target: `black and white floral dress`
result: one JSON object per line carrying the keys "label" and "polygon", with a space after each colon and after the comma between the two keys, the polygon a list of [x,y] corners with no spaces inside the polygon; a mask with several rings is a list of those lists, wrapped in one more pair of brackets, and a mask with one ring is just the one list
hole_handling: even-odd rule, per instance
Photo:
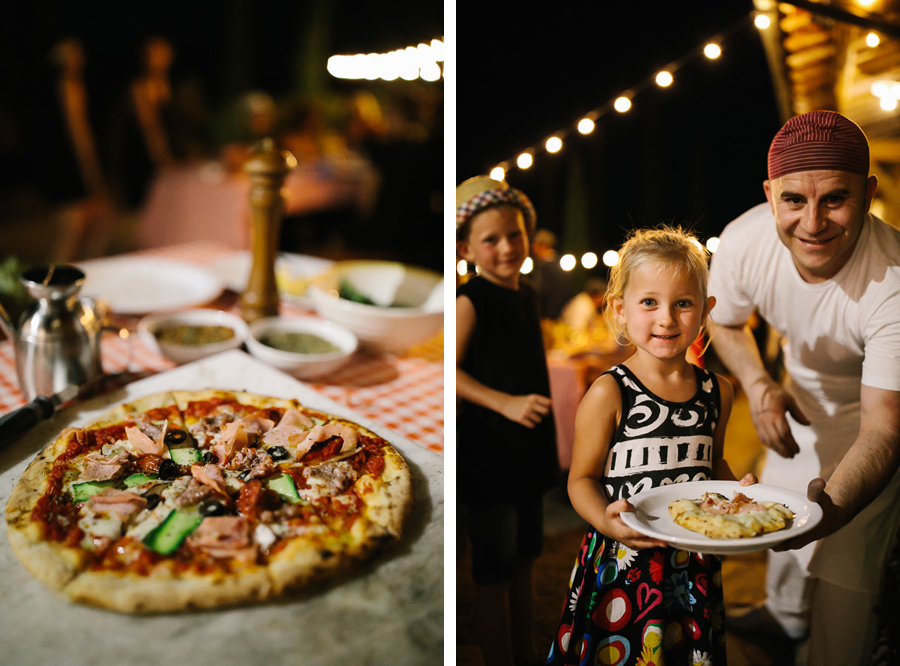
{"label": "black and white floral dress", "polygon": [[[576,559],[560,624],[546,663],[556,665],[634,665],[638,666],[695,664],[719,666],[726,663],[721,563],[717,557],[670,548],[633,550],[589,528],[586,533]],[[627,498],[643,490],[668,484],[711,479],[713,440],[720,413],[720,391],[714,374],[696,367],[698,389],[692,399],[676,404],[653,395],[625,366],[617,366],[608,371],[616,380],[622,393],[623,415],[608,455],[605,472],[605,488],[610,501]]]}

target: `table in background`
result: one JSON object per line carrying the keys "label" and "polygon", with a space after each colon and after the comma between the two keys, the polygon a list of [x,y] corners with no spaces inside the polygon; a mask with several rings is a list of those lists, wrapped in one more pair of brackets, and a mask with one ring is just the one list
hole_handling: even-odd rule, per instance
{"label": "table in background", "polygon": [[557,448],[561,467],[566,470],[570,468],[575,432],[575,416],[577,408],[586,391],[597,377],[613,366],[625,360],[632,353],[624,347],[611,352],[599,353],[583,353],[572,356],[550,352],[548,358],[551,397],[557,434]]}
{"label": "table in background", "polygon": [[[442,455],[444,448],[443,398],[444,392],[443,355],[443,336],[440,335],[400,356],[357,352],[348,364],[333,374],[307,383],[318,392],[421,446]],[[109,372],[128,369],[130,377],[137,378],[177,367],[149,347],[136,335],[131,335],[127,341],[113,335],[104,336],[102,351],[104,368]],[[142,256],[178,260],[206,266],[233,252],[233,248],[219,243],[197,242],[155,249],[118,256]],[[12,347],[7,339],[0,346],[0,414],[26,403],[19,390]],[[227,291],[205,306],[238,312],[238,295]],[[318,317],[314,312],[282,302],[281,315],[294,317]],[[115,317],[115,324],[134,332],[140,317]]]}
{"label": "table in background", "polygon": [[[221,163],[214,161],[172,166],[160,172],[150,184],[146,202],[138,214],[136,234],[139,247],[156,248],[214,238],[233,249],[247,249],[250,245],[250,229],[249,180],[242,171],[230,171]],[[351,208],[363,212],[372,207],[378,189],[378,177],[371,165],[362,161],[348,160],[341,162],[299,166],[286,175],[283,191],[285,195],[284,215],[296,216],[341,208]]]}

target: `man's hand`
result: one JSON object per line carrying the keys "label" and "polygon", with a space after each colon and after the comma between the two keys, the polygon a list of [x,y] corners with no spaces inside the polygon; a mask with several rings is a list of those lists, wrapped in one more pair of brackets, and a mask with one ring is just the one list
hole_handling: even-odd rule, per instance
{"label": "man's hand", "polygon": [[834,503],[831,498],[825,491],[826,481],[821,478],[815,478],[808,484],[807,497],[810,501],[817,503],[823,511],[823,517],[819,524],[807,533],[785,542],[773,549],[777,551],[794,550],[832,534],[843,526],[847,522],[842,513]]}
{"label": "man's hand", "polygon": [[548,397],[536,394],[515,396],[510,395],[505,398],[501,406],[500,413],[505,417],[528,428],[533,428],[541,422],[551,411],[551,401]]}
{"label": "man's hand", "polygon": [[805,425],[810,423],[797,404],[793,396],[783,387],[767,377],[757,381],[747,389],[753,423],[761,442],[766,446],[785,458],[792,458],[799,452],[799,448],[791,432],[786,416],[788,412],[799,422]]}

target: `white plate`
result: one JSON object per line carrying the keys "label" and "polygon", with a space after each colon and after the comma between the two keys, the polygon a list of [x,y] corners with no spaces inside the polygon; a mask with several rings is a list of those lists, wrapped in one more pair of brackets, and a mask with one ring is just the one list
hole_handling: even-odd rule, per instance
{"label": "white plate", "polygon": [[[697,552],[716,554],[734,554],[754,552],[771,548],[787,540],[798,536],[812,529],[822,519],[822,511],[818,504],[810,501],[803,495],[784,488],[761,484],[742,486],[736,481],[693,481],[662,486],[639,493],[628,500],[635,508],[634,512],[622,512],[621,519],[630,527],[648,536],[661,539],[676,547]],[[786,529],[755,537],[736,539],[713,539],[687,529],[675,523],[668,511],[668,504],[679,499],[699,499],[706,492],[717,492],[731,499],[735,491],[741,492],[755,501],[772,501],[781,503],[794,513],[795,517]]]}
{"label": "white plate", "polygon": [[[335,263],[331,260],[308,255],[289,253],[280,253],[276,262],[276,277],[279,282],[280,297],[287,302],[310,308],[312,304],[305,292],[305,282],[323,272]],[[245,289],[252,265],[252,258],[249,252],[243,251],[230,254],[217,260],[210,265],[210,269],[219,277],[230,290],[240,293]]]}
{"label": "white plate", "polygon": [[148,257],[128,257],[80,262],[79,266],[87,276],[81,291],[82,295],[106,300],[113,311],[120,314],[139,314],[180,309],[202,305],[216,298],[225,287],[215,274],[203,268],[188,263]]}

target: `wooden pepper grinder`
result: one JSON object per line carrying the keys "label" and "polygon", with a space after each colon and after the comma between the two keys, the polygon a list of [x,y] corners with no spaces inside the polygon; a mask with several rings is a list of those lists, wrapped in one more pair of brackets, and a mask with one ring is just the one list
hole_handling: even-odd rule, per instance
{"label": "wooden pepper grinder", "polygon": [[296,159],[289,151],[279,151],[273,139],[265,138],[260,143],[243,166],[251,181],[250,197],[252,230],[251,237],[252,265],[246,289],[241,296],[240,303],[241,316],[247,323],[262,317],[279,315],[279,297],[276,284],[275,269],[284,203],[283,185],[287,173],[296,166]]}

